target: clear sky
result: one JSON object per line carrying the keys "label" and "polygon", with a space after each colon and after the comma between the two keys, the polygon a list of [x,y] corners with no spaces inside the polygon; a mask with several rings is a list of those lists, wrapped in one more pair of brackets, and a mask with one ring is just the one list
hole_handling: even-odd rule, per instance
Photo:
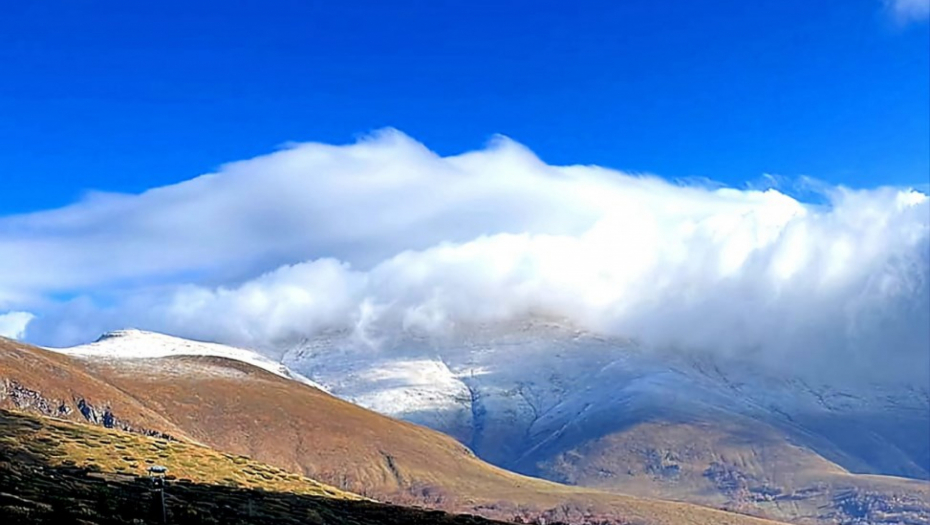
{"label": "clear sky", "polygon": [[229,161],[261,155],[288,141],[353,142],[358,135],[390,125],[444,155],[479,148],[497,132],[521,142],[550,164],[594,164],[632,171],[649,171],[669,178],[706,177],[738,187],[767,173],[791,177],[806,175],[832,183],[860,187],[925,184],[930,170],[930,58],[926,0],[843,0],[683,1],[653,0],[559,2],[521,1],[250,1],[146,2],[95,0],[5,2],[0,23],[0,216],[56,207],[75,201],[88,189],[132,192],[189,179]]}

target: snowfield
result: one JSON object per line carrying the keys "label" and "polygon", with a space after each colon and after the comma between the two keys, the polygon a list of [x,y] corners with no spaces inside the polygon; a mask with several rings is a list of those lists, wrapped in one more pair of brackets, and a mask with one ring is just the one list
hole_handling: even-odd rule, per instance
{"label": "snowfield", "polygon": [[304,376],[290,370],[285,366],[254,351],[211,343],[199,342],[141,330],[128,329],[105,333],[93,343],[67,348],[46,348],[52,351],[80,358],[101,360],[153,359],[180,356],[202,356],[217,357],[244,362],[285,378],[301,382],[317,388],[323,387]]}

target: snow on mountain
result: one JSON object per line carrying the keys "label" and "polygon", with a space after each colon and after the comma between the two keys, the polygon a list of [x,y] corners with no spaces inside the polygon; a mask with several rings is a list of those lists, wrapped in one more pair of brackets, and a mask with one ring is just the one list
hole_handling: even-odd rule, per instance
{"label": "snow on mountain", "polygon": [[[793,375],[718,356],[655,351],[619,338],[600,337],[558,322],[533,320],[517,325],[487,327],[444,337],[378,334],[377,345],[349,333],[331,334],[293,346],[283,357],[283,363],[327,387],[333,394],[385,414],[419,423],[453,435],[491,463],[513,468],[530,463],[546,450],[597,437],[628,425],[651,420],[750,418],[783,429],[786,435],[799,436],[856,471],[927,477],[927,447],[919,443],[925,436],[930,403],[927,385],[887,384],[854,384],[818,379],[817,374]],[[850,434],[869,435],[869,439],[851,440]]]}
{"label": "snow on mountain", "polygon": [[[834,493],[871,501],[880,508],[922,497],[923,482],[878,476],[853,476],[852,472],[927,479],[930,475],[930,388],[927,384],[849,382],[815,370],[790,372],[732,356],[654,349],[620,338],[599,336],[562,322],[534,318],[518,323],[482,326],[443,335],[418,333],[334,332],[278,347],[280,362],[249,350],[133,330],[107,333],[94,343],[55,351],[89,360],[139,360],[147,366],[170,367],[154,358],[174,356],[216,356],[241,361],[324,390],[374,411],[434,428],[458,439],[486,461],[524,474],[606,490],[771,513],[783,519],[796,519],[828,507],[840,512]],[[787,504],[773,495],[783,494]]]}
{"label": "snow on mountain", "polygon": [[486,327],[444,339],[408,336],[381,339],[377,346],[350,334],[333,334],[301,344],[284,354],[284,363],[318,381],[336,395],[385,414],[423,424],[455,436],[490,461],[506,466],[542,442],[564,432],[570,424],[623,403],[639,402],[639,397],[698,399],[689,383],[680,380],[681,372],[649,360],[647,355],[628,341],[598,337],[557,323],[534,320],[523,325]]}
{"label": "snow on mountain", "polygon": [[193,341],[156,333],[132,329],[107,332],[92,343],[69,348],[47,348],[56,352],[81,358],[101,360],[150,359],[178,356],[204,356],[217,357],[244,362],[283,377],[301,382],[317,388],[322,388],[317,383],[300,374],[293,372],[285,366],[254,351],[217,344]]}
{"label": "snow on mountain", "polygon": [[52,350],[87,359],[148,359],[172,356],[215,356],[241,361],[316,387],[380,413],[418,423],[452,435],[487,461],[533,474],[533,465],[582,443],[649,421],[759,421],[852,471],[926,478],[930,473],[927,429],[930,410],[928,385],[896,384],[847,384],[817,380],[817,376],[786,375],[748,363],[709,354],[660,352],[620,338],[603,337],[576,329],[565,323],[534,319],[520,323],[481,327],[446,335],[330,333],[285,347],[280,362],[249,350],[134,330],[112,331],[89,345]]}

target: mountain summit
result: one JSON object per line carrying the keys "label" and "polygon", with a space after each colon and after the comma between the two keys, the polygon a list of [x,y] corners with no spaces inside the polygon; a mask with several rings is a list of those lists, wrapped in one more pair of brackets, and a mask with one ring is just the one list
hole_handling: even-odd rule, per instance
{"label": "mountain summit", "polygon": [[868,500],[865,509],[880,509],[899,494],[921,494],[926,481],[930,475],[930,391],[925,383],[855,383],[825,371],[761,365],[755,360],[718,353],[649,348],[625,339],[599,336],[560,322],[533,320],[515,325],[488,326],[439,337],[407,335],[379,338],[377,347],[350,333],[330,335],[299,344],[284,354],[284,363],[344,398],[377,411],[432,427],[455,437],[487,461],[515,471],[560,482],[646,496],[684,500],[793,520],[810,520],[825,508],[842,517],[848,505],[836,498],[841,490]]}

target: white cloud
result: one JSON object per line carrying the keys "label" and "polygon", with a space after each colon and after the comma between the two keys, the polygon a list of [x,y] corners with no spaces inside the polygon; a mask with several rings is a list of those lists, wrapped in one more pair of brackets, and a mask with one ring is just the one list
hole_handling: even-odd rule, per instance
{"label": "white cloud", "polygon": [[[923,193],[885,188],[863,191],[827,188],[826,206],[805,205],[777,191],[744,191],[703,185],[692,187],[590,166],[549,167],[520,145],[502,138],[484,150],[443,159],[400,133],[388,132],[348,147],[307,144],[224,167],[219,173],[134,196],[97,195],[69,208],[0,220],[0,295],[46,302],[28,330],[28,338],[49,345],[84,341],[104,330],[130,326],[263,348],[332,328],[386,333],[402,329],[439,332],[471,323],[506,321],[532,315],[560,316],[589,329],[639,338],[649,344],[691,346],[759,355],[781,361],[803,357],[831,366],[916,372],[930,356],[930,256],[930,203]],[[71,302],[47,304],[55,292],[78,293]]]}
{"label": "white cloud", "polygon": [[9,312],[0,315],[0,336],[8,338],[17,339],[21,338],[25,334],[26,326],[35,318],[33,314],[26,312]]}
{"label": "white cloud", "polygon": [[900,22],[906,23],[912,21],[924,20],[930,17],[930,0],[886,0],[886,5]]}
{"label": "white cloud", "polygon": [[321,256],[332,256],[357,264],[370,265],[404,249],[425,248],[443,241],[464,241],[481,234],[530,231],[554,233],[578,233],[595,221],[606,202],[597,192],[610,174],[585,173],[583,184],[542,163],[521,146],[501,138],[487,150],[444,159],[399,132],[387,131],[354,145],[341,147],[308,143],[259,158],[227,165],[218,173],[136,195],[94,194],[76,205],[57,210],[0,219],[0,289],[8,294],[31,292],[64,292],[126,280],[206,272],[234,275]]}

